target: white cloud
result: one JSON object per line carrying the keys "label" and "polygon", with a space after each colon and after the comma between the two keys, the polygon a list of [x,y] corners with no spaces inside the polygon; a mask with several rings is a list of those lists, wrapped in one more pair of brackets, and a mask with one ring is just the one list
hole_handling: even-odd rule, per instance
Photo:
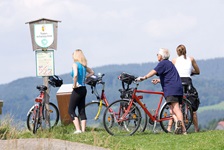
{"label": "white cloud", "polygon": [[182,33],[192,29],[197,25],[197,18],[193,16],[187,16],[182,14],[178,14],[174,16],[170,16],[160,19],[155,20],[150,20],[146,25],[145,29],[148,34],[153,37],[159,38],[172,36],[174,34],[182,34]]}
{"label": "white cloud", "polygon": [[[90,65],[95,67],[114,63],[118,64],[139,63],[151,61],[156,61],[155,55],[158,48],[165,47],[171,50],[175,49],[178,44],[182,43],[186,45],[189,49],[188,53],[198,59],[219,57],[224,56],[220,51],[223,47],[222,40],[222,36],[224,33],[223,26],[224,22],[221,18],[224,11],[223,4],[218,0],[211,2],[207,0],[201,1],[185,0],[171,3],[167,1],[160,1],[144,0],[140,2],[133,0],[39,0],[35,1],[29,0],[0,0],[0,16],[1,32],[0,42],[2,46],[1,50],[0,68],[7,68],[8,72],[4,72],[4,76],[0,82],[7,82],[18,77],[35,75],[35,58],[32,50],[29,26],[25,23],[36,19],[45,18],[60,20],[58,31],[58,48],[55,54],[56,73],[67,73],[70,69],[72,61],[69,57],[75,48],[80,48],[84,50]],[[5,64],[5,60],[9,60],[13,59],[14,63],[9,63]],[[21,66],[25,66],[26,71],[20,71]],[[16,56],[11,58],[11,54]],[[200,50],[203,50],[203,56]],[[201,6],[199,11],[198,5]],[[175,51],[172,56],[176,55]],[[29,60],[23,59],[28,57]],[[13,69],[9,68],[14,65]]]}

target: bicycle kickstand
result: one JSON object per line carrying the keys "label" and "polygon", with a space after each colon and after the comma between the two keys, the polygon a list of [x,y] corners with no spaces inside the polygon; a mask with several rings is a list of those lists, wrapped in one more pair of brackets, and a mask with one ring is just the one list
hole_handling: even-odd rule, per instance
{"label": "bicycle kickstand", "polygon": [[153,133],[158,133],[158,130],[157,132],[156,127],[157,121],[155,119],[153,127]]}

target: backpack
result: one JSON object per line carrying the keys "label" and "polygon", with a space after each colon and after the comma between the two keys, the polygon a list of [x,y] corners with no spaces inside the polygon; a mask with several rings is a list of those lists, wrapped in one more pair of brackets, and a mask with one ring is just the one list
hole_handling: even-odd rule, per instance
{"label": "backpack", "polygon": [[197,90],[192,86],[194,85],[192,85],[189,91],[189,96],[188,94],[187,99],[191,102],[193,111],[197,111],[200,103],[199,96]]}

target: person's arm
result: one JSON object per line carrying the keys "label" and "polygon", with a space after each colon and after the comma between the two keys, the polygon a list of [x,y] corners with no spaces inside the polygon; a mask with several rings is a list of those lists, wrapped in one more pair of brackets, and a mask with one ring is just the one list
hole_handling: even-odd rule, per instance
{"label": "person's arm", "polygon": [[158,73],[154,70],[151,70],[148,74],[143,77],[139,77],[136,79],[142,81],[147,79],[157,74]]}
{"label": "person's arm", "polygon": [[200,74],[200,70],[194,58],[192,56],[191,58],[193,68],[192,73],[193,74]]}
{"label": "person's arm", "polygon": [[78,73],[77,65],[75,62],[73,65],[73,88],[77,88],[77,73],[78,75],[77,71]]}
{"label": "person's arm", "polygon": [[174,58],[173,60],[172,58],[172,62],[175,66],[176,60],[176,58]]}
{"label": "person's arm", "polygon": [[91,68],[87,67],[86,67],[88,74],[87,73],[86,78],[90,77],[90,76],[94,75],[94,72]]}

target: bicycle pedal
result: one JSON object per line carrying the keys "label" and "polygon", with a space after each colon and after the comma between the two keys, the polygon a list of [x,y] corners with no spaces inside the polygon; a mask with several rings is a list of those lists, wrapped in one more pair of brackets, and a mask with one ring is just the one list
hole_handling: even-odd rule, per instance
{"label": "bicycle pedal", "polygon": [[149,117],[149,123],[150,125],[154,125],[154,121],[152,121]]}

